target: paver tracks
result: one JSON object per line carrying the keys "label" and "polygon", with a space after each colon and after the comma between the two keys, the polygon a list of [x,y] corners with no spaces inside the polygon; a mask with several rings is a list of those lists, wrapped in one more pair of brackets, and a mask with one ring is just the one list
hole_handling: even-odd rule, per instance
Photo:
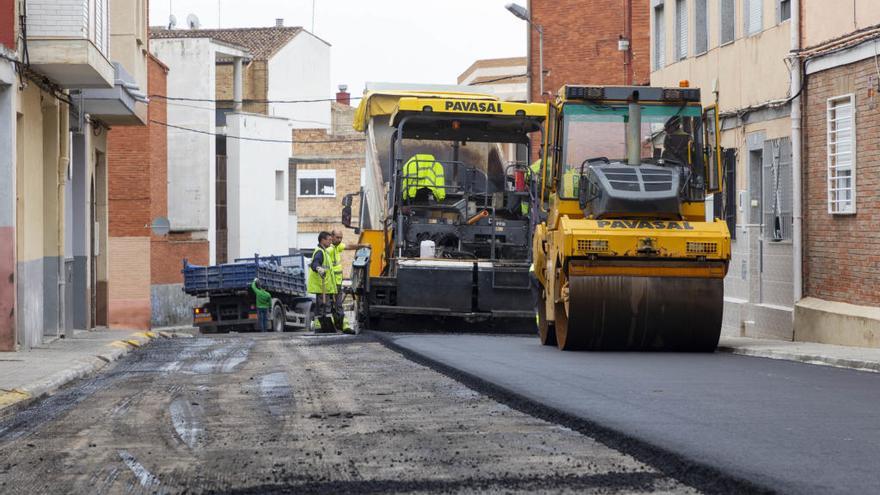
{"label": "paver tracks", "polygon": [[630,458],[578,433],[509,408],[423,366],[415,364],[368,337],[315,337],[273,334],[252,336],[242,335],[161,340],[135,352],[100,375],[78,383],[14,415],[0,419],[0,492],[146,493],[211,492],[264,493],[294,491],[300,493],[467,493],[480,491],[571,493],[689,492],[693,490]]}

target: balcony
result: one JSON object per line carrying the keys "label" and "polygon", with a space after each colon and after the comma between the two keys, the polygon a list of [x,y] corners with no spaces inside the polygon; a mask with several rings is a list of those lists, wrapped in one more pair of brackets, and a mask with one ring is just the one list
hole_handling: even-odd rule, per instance
{"label": "balcony", "polygon": [[108,59],[108,0],[30,0],[26,3],[27,49],[31,68],[43,74],[64,88],[111,88],[114,84],[115,69]]}
{"label": "balcony", "polygon": [[147,118],[147,95],[140,89],[132,76],[118,63],[114,63],[115,73],[113,88],[87,89],[82,89],[82,107],[84,112],[97,118],[111,125],[145,125]]}

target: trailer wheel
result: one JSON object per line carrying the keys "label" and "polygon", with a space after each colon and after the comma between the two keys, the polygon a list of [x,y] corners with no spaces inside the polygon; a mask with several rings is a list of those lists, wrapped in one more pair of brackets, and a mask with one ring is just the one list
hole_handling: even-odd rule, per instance
{"label": "trailer wheel", "polygon": [[285,317],[284,312],[281,305],[277,304],[273,307],[272,318],[272,329],[276,332],[283,332],[285,328]]}

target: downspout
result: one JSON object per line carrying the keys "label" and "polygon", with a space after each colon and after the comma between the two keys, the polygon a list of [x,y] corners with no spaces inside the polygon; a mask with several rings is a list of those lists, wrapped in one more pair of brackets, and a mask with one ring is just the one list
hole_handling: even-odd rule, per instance
{"label": "downspout", "polygon": [[797,304],[803,296],[802,265],[803,252],[802,237],[802,110],[801,102],[802,78],[802,62],[799,55],[801,31],[801,0],[792,0],[791,9],[792,13],[791,22],[791,52],[789,57],[791,74],[791,93],[794,97],[791,103],[791,135],[792,157],[793,220],[792,241],[793,249],[793,304]]}
{"label": "downspout", "polygon": [[60,112],[59,125],[59,155],[57,175],[57,193],[56,198],[57,210],[56,214],[57,222],[57,252],[59,257],[58,266],[58,316],[59,334],[62,330],[66,331],[66,302],[65,298],[66,290],[66,258],[64,250],[65,218],[65,201],[64,194],[70,161],[69,122],[70,111],[66,104],[62,103],[58,107]]}

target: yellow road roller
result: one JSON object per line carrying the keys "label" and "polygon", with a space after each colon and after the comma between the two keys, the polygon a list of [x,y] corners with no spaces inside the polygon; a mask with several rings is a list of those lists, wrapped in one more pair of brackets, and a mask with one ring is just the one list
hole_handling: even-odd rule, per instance
{"label": "yellow road roller", "polygon": [[550,105],[534,208],[539,214],[532,245],[535,273],[543,293],[537,307],[540,341],[563,350],[713,352],[720,336],[723,307],[723,281],[730,259],[730,234],[726,223],[707,212],[705,198],[723,189],[716,106],[701,107],[700,89],[683,86],[671,88],[653,87],[564,86]]}

